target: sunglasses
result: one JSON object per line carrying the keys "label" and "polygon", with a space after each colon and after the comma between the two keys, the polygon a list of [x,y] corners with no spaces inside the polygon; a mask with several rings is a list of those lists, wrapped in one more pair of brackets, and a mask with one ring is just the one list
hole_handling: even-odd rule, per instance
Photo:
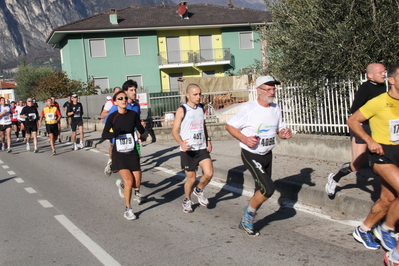
{"label": "sunglasses", "polygon": [[126,100],[127,102],[128,98],[129,97],[125,96],[123,97],[118,97],[117,100]]}

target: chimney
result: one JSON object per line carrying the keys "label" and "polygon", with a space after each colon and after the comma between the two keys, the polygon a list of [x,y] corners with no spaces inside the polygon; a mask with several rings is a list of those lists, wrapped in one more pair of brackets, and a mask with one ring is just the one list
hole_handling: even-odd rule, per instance
{"label": "chimney", "polygon": [[118,24],[117,9],[112,9],[108,10],[108,11],[110,22],[112,25],[116,25]]}

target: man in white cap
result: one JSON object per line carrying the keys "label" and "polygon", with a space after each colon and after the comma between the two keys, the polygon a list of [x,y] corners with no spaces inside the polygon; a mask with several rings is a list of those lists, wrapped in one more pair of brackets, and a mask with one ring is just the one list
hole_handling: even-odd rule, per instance
{"label": "man in white cap", "polygon": [[292,134],[291,130],[287,128],[282,118],[281,110],[277,104],[273,102],[276,90],[275,85],[281,84],[271,76],[262,76],[256,79],[256,85],[258,96],[256,100],[247,103],[226,123],[226,130],[234,137],[240,141],[241,153],[242,161],[251,173],[255,181],[255,192],[244,210],[242,218],[239,223],[239,228],[251,236],[258,236],[259,232],[255,229],[253,225],[256,212],[267,199],[271,197],[275,190],[274,184],[271,178],[272,162],[272,150],[276,143],[276,136],[285,139],[291,138]]}

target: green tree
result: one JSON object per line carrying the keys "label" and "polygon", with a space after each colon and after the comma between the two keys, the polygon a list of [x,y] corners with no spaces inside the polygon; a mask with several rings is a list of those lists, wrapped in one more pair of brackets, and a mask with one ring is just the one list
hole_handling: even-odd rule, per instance
{"label": "green tree", "polygon": [[53,72],[52,68],[44,67],[37,68],[31,65],[26,64],[25,60],[22,60],[21,64],[18,68],[18,71],[15,78],[17,84],[15,90],[18,98],[24,100],[28,98],[33,96],[32,91],[35,86],[37,86],[39,80],[44,77],[51,75]]}
{"label": "green tree", "polygon": [[304,0],[264,0],[267,8],[272,12],[273,22],[260,30],[262,38],[267,44],[267,62],[265,66],[256,61],[254,65],[260,72],[266,72],[286,81],[316,81],[334,77],[357,80],[368,64],[374,62],[381,62],[388,66],[399,62],[399,35],[397,34],[399,27],[397,16],[399,9],[399,0],[381,0],[377,1],[363,0],[334,0],[326,1]]}
{"label": "green tree", "polygon": [[85,83],[81,81],[73,80],[69,79],[66,73],[61,71],[53,71],[52,74],[42,78],[38,81],[37,85],[33,88],[32,92],[35,97],[39,100],[45,100],[50,97],[53,96],[57,98],[63,98],[67,95],[73,94],[77,94],[80,96],[97,94],[97,90],[100,87],[94,85],[94,80],[92,79]]}

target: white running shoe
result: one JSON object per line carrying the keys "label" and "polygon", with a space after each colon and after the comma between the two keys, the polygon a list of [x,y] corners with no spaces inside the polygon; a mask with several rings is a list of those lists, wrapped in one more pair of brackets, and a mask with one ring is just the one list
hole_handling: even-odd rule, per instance
{"label": "white running shoe", "polygon": [[192,207],[193,202],[190,200],[184,200],[182,204],[183,208],[183,212],[185,213],[189,213],[193,212]]}
{"label": "white running shoe", "polygon": [[204,193],[202,189],[199,193],[198,191],[197,193],[196,188],[194,188],[193,192],[195,196],[199,197],[198,198],[198,202],[203,206],[207,206],[209,203],[208,199],[204,196]]}
{"label": "white running shoe", "polygon": [[125,198],[124,193],[124,183],[122,179],[117,179],[116,182],[116,186],[118,187],[118,191],[121,198]]}
{"label": "white running shoe", "polygon": [[331,197],[335,195],[335,190],[338,183],[333,179],[334,175],[333,173],[330,173],[328,177],[327,184],[326,182],[325,190],[328,196]]}
{"label": "white running shoe", "polygon": [[133,211],[131,207],[126,207],[124,214],[124,217],[128,220],[135,220],[136,218],[135,213],[134,215]]}
{"label": "white running shoe", "polygon": [[26,143],[26,150],[29,151],[30,151],[30,144],[28,143]]}
{"label": "white running shoe", "polygon": [[2,147],[2,151],[5,151],[5,144],[3,142]]}
{"label": "white running shoe", "polygon": [[16,142],[19,142],[21,140],[18,138],[17,137]]}
{"label": "white running shoe", "polygon": [[82,150],[84,147],[85,147],[82,141],[81,141],[79,145]]}
{"label": "white running shoe", "polygon": [[74,149],[75,151],[78,150],[78,147],[76,143],[74,143]]}
{"label": "white running shoe", "polygon": [[111,164],[112,166],[112,161],[113,160],[109,159],[106,166],[104,170],[104,174],[108,177],[110,177],[112,173]]}
{"label": "white running shoe", "polygon": [[133,200],[138,202],[140,204],[142,201],[142,197],[143,197],[141,193],[136,190],[133,190],[132,197]]}

